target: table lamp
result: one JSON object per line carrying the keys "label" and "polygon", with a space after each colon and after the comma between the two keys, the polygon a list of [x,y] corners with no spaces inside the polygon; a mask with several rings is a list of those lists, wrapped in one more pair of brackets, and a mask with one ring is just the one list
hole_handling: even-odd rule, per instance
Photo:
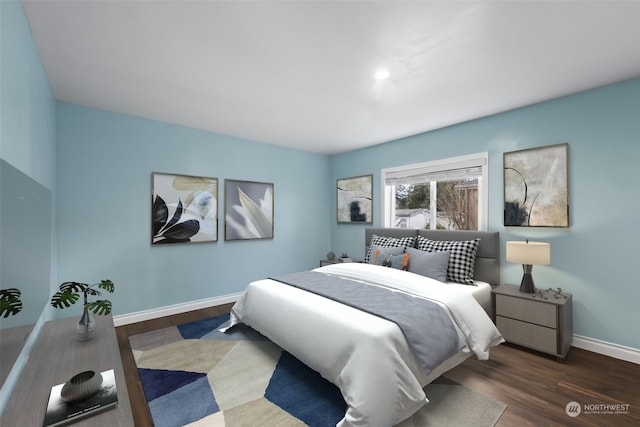
{"label": "table lamp", "polygon": [[550,247],[549,243],[539,242],[531,242],[527,241],[508,241],[506,244],[506,258],[508,262],[523,264],[523,275],[520,287],[520,292],[529,293],[535,293],[535,288],[533,278],[531,273],[533,265],[546,265],[550,264]]}

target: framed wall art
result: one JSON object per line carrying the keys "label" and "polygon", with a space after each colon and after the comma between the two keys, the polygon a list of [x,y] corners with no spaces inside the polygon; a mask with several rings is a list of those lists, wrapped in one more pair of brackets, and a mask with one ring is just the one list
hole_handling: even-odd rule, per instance
{"label": "framed wall art", "polygon": [[225,179],[225,240],[268,239],[273,238],[274,232],[274,186],[270,183],[234,180]]}
{"label": "framed wall art", "polygon": [[353,223],[368,224],[372,223],[372,187],[373,175],[364,175],[355,177],[338,179],[336,187],[337,201],[337,223]]}
{"label": "framed wall art", "polygon": [[217,241],[218,221],[218,178],[160,173],[152,172],[152,245],[180,243],[213,242]]}
{"label": "framed wall art", "polygon": [[559,144],[504,153],[503,157],[504,173],[504,226],[549,227],[569,227],[569,207],[567,157],[568,143]]}

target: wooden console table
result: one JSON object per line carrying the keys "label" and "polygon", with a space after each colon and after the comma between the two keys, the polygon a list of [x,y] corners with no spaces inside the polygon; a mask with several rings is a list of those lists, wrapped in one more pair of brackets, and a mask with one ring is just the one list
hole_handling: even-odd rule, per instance
{"label": "wooden console table", "polygon": [[134,426],[129,398],[112,316],[95,316],[96,328],[92,339],[82,342],[76,340],[76,326],[79,316],[50,321],[45,324],[15,387],[0,421],[1,426],[41,426],[43,422],[51,387],[66,382],[78,373],[89,370],[100,372],[114,368],[118,398],[118,403],[116,407],[77,421],[70,425],[98,427]]}
{"label": "wooden console table", "polygon": [[33,328],[34,324],[29,324],[15,327],[0,329],[0,386],[2,386],[7,378],[12,368],[24,346]]}

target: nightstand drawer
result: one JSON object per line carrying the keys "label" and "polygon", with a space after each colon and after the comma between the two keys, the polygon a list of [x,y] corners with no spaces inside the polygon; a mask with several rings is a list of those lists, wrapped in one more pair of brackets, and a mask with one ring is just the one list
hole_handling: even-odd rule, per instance
{"label": "nightstand drawer", "polygon": [[498,294],[496,297],[496,315],[520,320],[552,328],[556,328],[557,322],[556,306],[552,304],[541,303],[540,301],[530,300]]}
{"label": "nightstand drawer", "polygon": [[496,316],[496,326],[507,341],[541,351],[553,354],[558,354],[557,343],[557,331],[554,329],[508,318]]}

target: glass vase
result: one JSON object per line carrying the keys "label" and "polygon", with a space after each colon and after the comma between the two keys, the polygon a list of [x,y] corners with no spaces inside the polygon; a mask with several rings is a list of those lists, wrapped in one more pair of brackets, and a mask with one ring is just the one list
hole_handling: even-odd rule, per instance
{"label": "glass vase", "polygon": [[77,339],[80,341],[85,341],[90,339],[93,337],[93,333],[95,329],[95,319],[92,313],[88,310],[87,306],[84,306],[83,312],[82,316],[77,325]]}

